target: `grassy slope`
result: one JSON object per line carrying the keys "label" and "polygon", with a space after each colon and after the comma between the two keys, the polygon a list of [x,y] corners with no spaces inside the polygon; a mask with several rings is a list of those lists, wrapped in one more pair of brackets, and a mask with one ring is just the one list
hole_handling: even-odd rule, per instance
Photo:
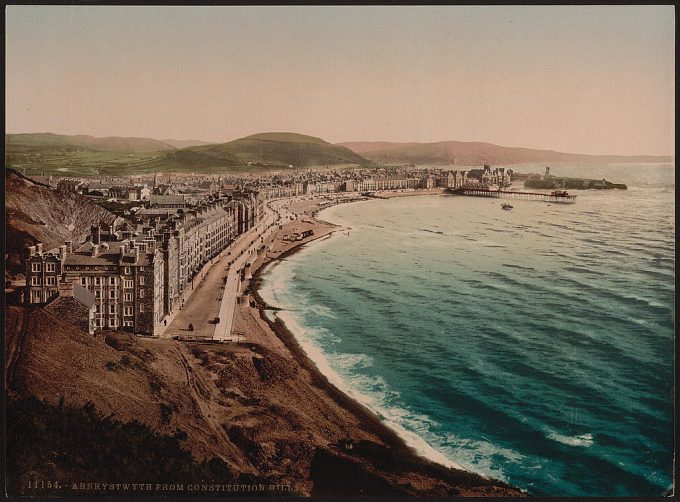
{"label": "grassy slope", "polygon": [[[187,435],[180,432],[173,435],[160,434],[135,421],[126,423],[98,413],[92,403],[77,407],[54,405],[31,398],[8,401],[6,410],[8,427],[6,433],[7,446],[6,489],[9,496],[45,496],[90,495],[109,493],[104,490],[73,490],[72,483],[88,482],[174,484],[179,482],[212,483],[218,480],[222,483],[251,483],[252,476],[234,474],[225,463],[215,458],[208,461],[196,462],[188,451],[182,448],[180,440]],[[61,488],[30,489],[27,482],[37,480],[60,481]]]}

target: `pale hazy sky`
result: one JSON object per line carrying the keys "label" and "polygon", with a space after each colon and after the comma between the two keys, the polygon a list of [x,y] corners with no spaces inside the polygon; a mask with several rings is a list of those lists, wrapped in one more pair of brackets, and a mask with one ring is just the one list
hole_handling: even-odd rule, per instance
{"label": "pale hazy sky", "polygon": [[504,145],[598,154],[674,154],[674,6],[390,7],[168,7],[11,6],[6,9],[6,132],[39,132],[226,141],[263,131],[292,131],[321,137],[329,141],[484,141]]}

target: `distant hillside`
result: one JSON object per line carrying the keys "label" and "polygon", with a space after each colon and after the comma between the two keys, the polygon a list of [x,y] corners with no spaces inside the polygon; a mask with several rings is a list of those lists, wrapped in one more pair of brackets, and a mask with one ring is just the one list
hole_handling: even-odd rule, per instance
{"label": "distant hillside", "polygon": [[20,174],[10,169],[5,169],[5,200],[6,262],[5,277],[14,277],[25,272],[21,266],[21,257],[24,256],[26,247],[41,241],[47,250],[60,245],[66,240],[71,240],[75,243],[81,243],[90,231],[90,226],[101,221],[111,223],[116,219],[115,215],[97,205],[87,198],[76,194],[59,194],[52,190],[35,184]]}
{"label": "distant hillside", "polygon": [[160,163],[169,160],[195,166],[206,165],[234,165],[251,163],[261,165],[278,167],[292,165],[296,167],[305,167],[346,164],[366,164],[367,160],[343,146],[333,145],[319,138],[293,133],[279,133],[255,134],[226,143],[186,148],[180,151],[172,153],[157,161]]}
{"label": "distant hillside", "polygon": [[162,142],[177,148],[184,148],[194,146],[200,146],[205,145],[214,144],[214,142],[210,142],[199,140],[183,140],[167,139],[163,139]]}
{"label": "distant hillside", "polygon": [[8,152],[25,149],[36,149],[47,150],[52,149],[83,150],[107,152],[148,152],[172,150],[176,147],[165,142],[149,138],[129,137],[95,137],[87,135],[77,135],[73,136],[48,133],[33,133],[29,134],[5,134],[5,141],[6,148]]}
{"label": "distant hillside", "polygon": [[257,134],[226,143],[216,144],[190,140],[167,140],[180,146],[187,143],[205,143],[178,148],[163,141],[143,138],[95,138],[88,136],[63,136],[46,133],[42,134],[16,134],[6,135],[6,145],[5,166],[24,171],[28,174],[50,174],[64,176],[123,175],[157,172],[193,172],[212,173],[228,171],[253,171],[282,168],[291,165],[298,167],[315,167],[345,165],[366,165],[369,161],[345,147],[331,144],[319,138],[293,133],[267,133]]}
{"label": "distant hillside", "polygon": [[351,142],[339,144],[373,161],[388,164],[417,164],[452,165],[472,166],[485,163],[496,164],[516,164],[554,162],[595,163],[624,163],[671,162],[673,157],[659,156],[630,156],[608,155],[592,155],[565,153],[548,150],[541,150],[513,147],[506,147],[480,142],[445,141],[432,143]]}

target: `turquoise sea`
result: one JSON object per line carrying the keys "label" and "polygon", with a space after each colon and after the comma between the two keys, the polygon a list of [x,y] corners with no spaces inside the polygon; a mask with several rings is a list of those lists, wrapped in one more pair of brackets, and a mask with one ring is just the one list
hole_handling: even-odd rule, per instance
{"label": "turquoise sea", "polygon": [[[576,191],[577,203],[568,205],[512,200],[512,211],[501,210],[501,200],[451,196],[421,196],[338,205],[321,213],[322,219],[350,227],[349,236],[339,232],[266,269],[261,296],[270,304],[284,309],[278,313],[320,368],[343,390],[372,409],[419,451],[435,460],[498,478],[539,496],[661,495],[671,486],[673,454],[675,213],[673,164],[590,166],[552,165],[552,174],[601,178],[629,184],[626,191]],[[542,166],[515,166],[518,172],[542,172]]]}

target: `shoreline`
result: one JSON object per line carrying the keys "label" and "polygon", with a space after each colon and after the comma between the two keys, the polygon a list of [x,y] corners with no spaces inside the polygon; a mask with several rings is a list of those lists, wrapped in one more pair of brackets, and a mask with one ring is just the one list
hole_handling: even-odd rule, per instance
{"label": "shoreline", "polygon": [[[343,390],[324,373],[316,362],[307,352],[302,343],[280,317],[276,316],[272,321],[265,311],[281,310],[264,301],[260,294],[263,280],[262,276],[272,264],[291,256],[303,250],[307,244],[331,238],[337,231],[341,231],[347,228],[318,218],[319,212],[344,203],[361,202],[365,200],[395,198],[393,197],[436,195],[441,194],[441,189],[425,193],[413,192],[391,194],[385,197],[368,197],[358,200],[339,201],[326,207],[318,207],[322,202],[310,213],[317,224],[328,226],[326,231],[309,239],[296,243],[276,257],[271,257],[267,254],[257,265],[253,273],[249,287],[255,301],[259,316],[292,353],[296,360],[313,377],[313,383],[339,405],[348,411],[358,419],[362,427],[374,434],[398,455],[405,455],[430,472],[445,476],[447,472],[456,472],[479,477],[507,488],[516,489],[503,481],[493,479],[464,468],[435,449],[422,437],[405,429],[399,423],[389,424],[367,405]],[[432,450],[435,455],[429,455],[406,438],[404,434],[411,434],[428,449]],[[402,435],[394,426],[404,430]],[[346,388],[350,389],[349,385],[344,384]],[[339,380],[343,383],[342,379],[338,374]]]}

